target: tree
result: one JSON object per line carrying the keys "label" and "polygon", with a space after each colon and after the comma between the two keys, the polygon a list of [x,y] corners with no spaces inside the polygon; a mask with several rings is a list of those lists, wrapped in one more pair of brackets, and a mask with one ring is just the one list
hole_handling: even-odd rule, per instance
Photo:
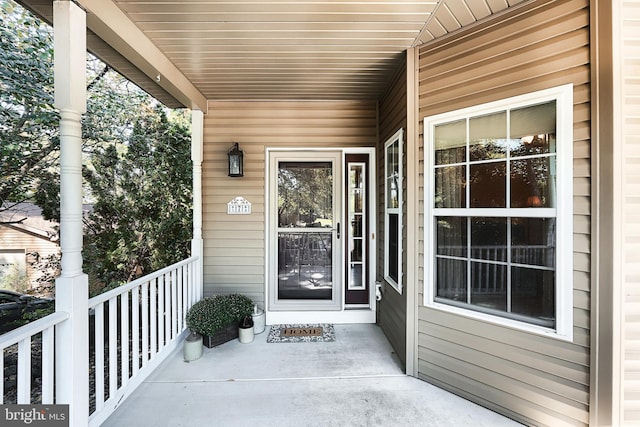
{"label": "tree", "polygon": [[[190,133],[187,111],[171,111],[96,58],[88,54],[87,63],[87,111],[82,120],[85,190],[86,202],[94,206],[85,220],[84,268],[90,275],[93,293],[105,286],[121,284],[182,259],[188,256],[191,233],[191,184]],[[10,0],[0,0],[0,165],[2,179],[0,183],[0,210],[9,207],[6,202],[32,201],[42,208],[45,218],[59,221],[59,138],[58,134],[59,116],[53,105],[53,48],[51,28]],[[46,265],[55,267],[56,260],[46,260]]]}
{"label": "tree", "polygon": [[107,286],[115,286],[183,259],[188,255],[191,235],[191,196],[190,181],[192,176],[189,127],[185,120],[169,120],[166,112],[161,106],[154,106],[152,110],[136,119],[125,150],[119,152],[115,145],[106,146],[95,153],[92,165],[84,168],[84,175],[96,200],[86,221],[88,232],[85,241],[85,259],[91,259],[92,263],[85,263],[85,270],[95,279]]}
{"label": "tree", "polygon": [[[0,6],[0,15],[2,19],[0,31],[0,163],[2,170],[0,185],[0,211],[11,207],[7,202],[15,203],[31,199],[42,191],[41,184],[47,182],[48,174],[57,162],[59,143],[57,124],[60,118],[53,106],[53,55],[51,29],[46,25],[10,1],[1,1]],[[41,193],[39,198],[46,198]]]}

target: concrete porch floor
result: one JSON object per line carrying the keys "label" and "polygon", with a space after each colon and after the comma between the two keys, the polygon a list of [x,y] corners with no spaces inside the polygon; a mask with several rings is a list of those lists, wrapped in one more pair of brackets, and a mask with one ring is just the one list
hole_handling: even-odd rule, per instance
{"label": "concrete porch floor", "polygon": [[515,426],[520,424],[420,380],[404,375],[398,359],[378,325],[335,325],[336,341],[327,343],[266,343],[269,327],[250,344],[242,344],[235,340],[211,349],[205,347],[202,359],[188,363],[184,362],[181,351],[172,355],[107,419],[103,426],[189,426],[253,426],[457,426]]}

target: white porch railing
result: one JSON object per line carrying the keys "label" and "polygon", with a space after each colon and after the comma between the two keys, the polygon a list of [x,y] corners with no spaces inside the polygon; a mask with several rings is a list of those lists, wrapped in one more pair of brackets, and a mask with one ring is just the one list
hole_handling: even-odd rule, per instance
{"label": "white porch railing", "polygon": [[[15,375],[15,386],[17,390],[16,400],[8,403],[29,404],[54,404],[54,336],[55,326],[69,319],[69,314],[65,312],[56,312],[0,336],[0,371],[5,373],[5,359],[7,351],[17,355],[17,365]],[[4,397],[5,393],[4,386],[5,381],[1,381],[0,386],[0,404],[4,404]],[[31,344],[39,340],[40,355],[33,351],[36,346]],[[40,382],[39,386],[33,387],[32,378]],[[39,366],[40,372],[32,372],[32,366]],[[35,394],[41,396],[32,399]],[[7,376],[4,376],[4,380],[8,380]]]}
{"label": "white porch railing", "polygon": [[93,298],[89,300],[90,341],[89,348],[91,396],[89,426],[99,426],[136,387],[176,348],[186,333],[185,312],[201,297],[200,282],[196,267],[197,257],[192,257]]}
{"label": "white porch railing", "polygon": [[[90,366],[90,389],[89,426],[99,426],[136,387],[175,349],[186,334],[185,316],[189,308],[201,298],[202,289],[197,265],[198,257],[192,257],[88,300],[89,335],[88,346]],[[69,319],[69,313],[58,311],[0,336],[0,371],[5,372],[5,358],[16,361],[15,366],[8,366],[16,394],[5,402],[4,380],[0,382],[0,404],[12,403],[25,404],[55,404],[55,358],[65,358],[65,349],[55,347],[55,327]]]}

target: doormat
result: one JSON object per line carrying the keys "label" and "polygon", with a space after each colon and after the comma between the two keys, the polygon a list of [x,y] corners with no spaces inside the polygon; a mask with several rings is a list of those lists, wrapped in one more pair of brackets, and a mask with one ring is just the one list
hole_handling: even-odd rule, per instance
{"label": "doormat", "polygon": [[278,324],[276,325],[271,325],[270,331],[266,341],[269,343],[279,343],[314,342],[331,342],[335,341],[335,336],[333,324]]}

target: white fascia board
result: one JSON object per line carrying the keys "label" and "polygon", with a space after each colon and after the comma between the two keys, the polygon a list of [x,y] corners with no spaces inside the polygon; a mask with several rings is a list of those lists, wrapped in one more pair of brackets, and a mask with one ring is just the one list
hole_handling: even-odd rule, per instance
{"label": "white fascia board", "polygon": [[77,0],[87,10],[87,27],[153,80],[176,99],[190,108],[207,112],[207,101],[205,97],[143,32],[110,0]]}

